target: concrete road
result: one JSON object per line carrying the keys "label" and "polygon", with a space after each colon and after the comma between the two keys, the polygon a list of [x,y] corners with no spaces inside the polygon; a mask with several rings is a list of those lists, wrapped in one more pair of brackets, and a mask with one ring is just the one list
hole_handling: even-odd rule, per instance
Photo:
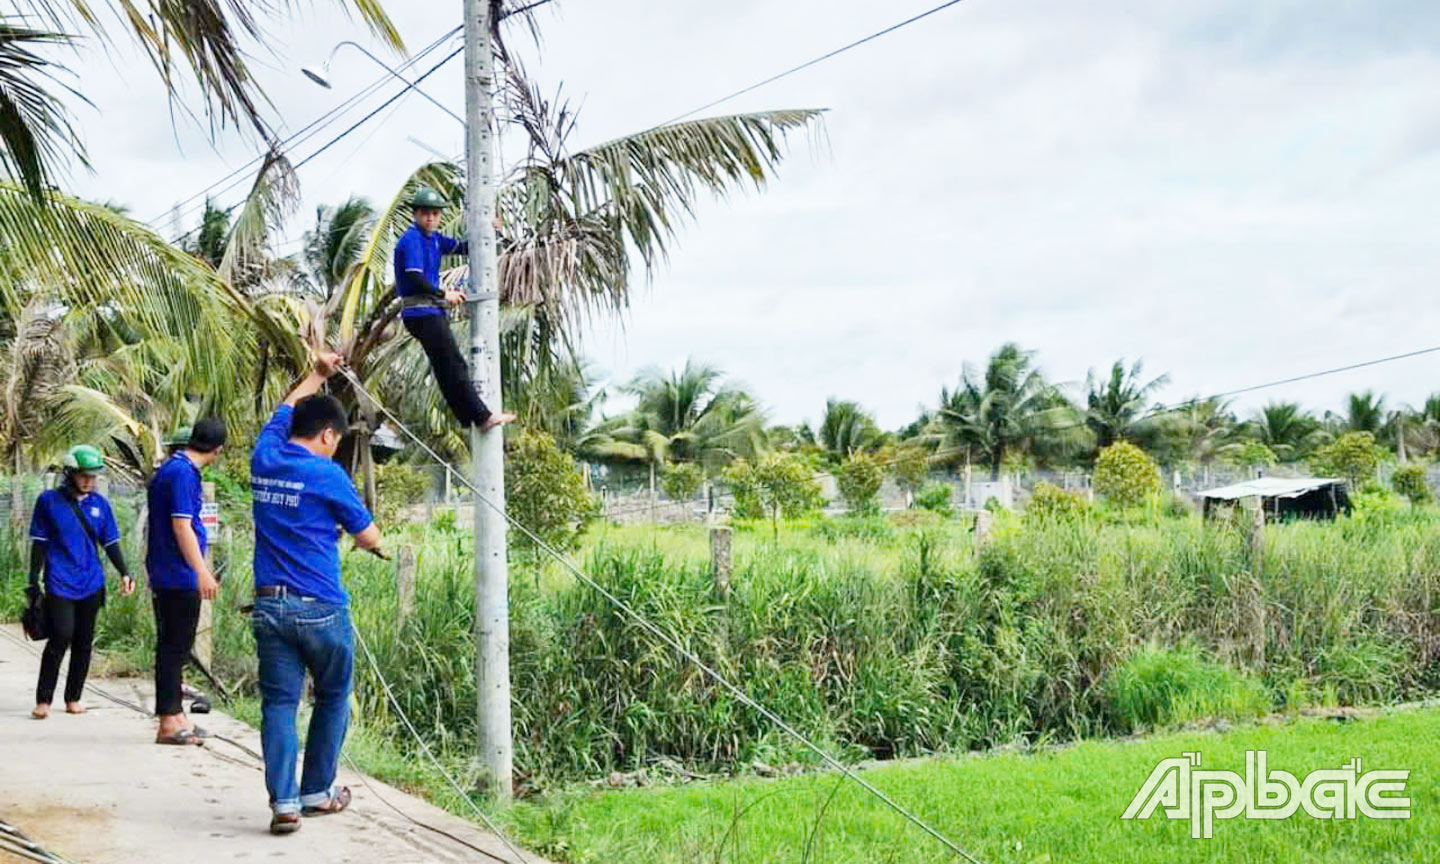
{"label": "concrete road", "polygon": [[[26,643],[17,626],[0,626],[0,819],[19,828],[53,852],[79,864],[212,864],[216,862],[354,862],[366,864],[408,864],[412,862],[521,861],[496,837],[417,798],[362,775],[343,770],[339,782],[352,788],[354,802],[343,814],[305,819],[300,832],[283,838],[268,834],[269,812],[261,767],[242,747],[212,740],[203,747],[156,746],[154,719],[90,693],[86,695],[87,715],[65,715],[62,705],[44,722],[30,719],[39,657],[36,643]],[[219,712],[198,718],[203,726],[259,753],[259,732]],[[118,698],[153,709],[149,682],[128,679],[91,681]],[[462,838],[478,850],[416,825],[401,813]],[[524,861],[545,864],[541,858],[524,851]],[[0,862],[21,859],[0,851]]]}

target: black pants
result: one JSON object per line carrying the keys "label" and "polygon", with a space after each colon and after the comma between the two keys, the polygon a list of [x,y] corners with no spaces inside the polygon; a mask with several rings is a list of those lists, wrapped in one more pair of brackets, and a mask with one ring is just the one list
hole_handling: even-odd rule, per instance
{"label": "black pants", "polygon": [[43,652],[36,694],[36,704],[50,704],[53,699],[61,662],[66,651],[71,653],[64,697],[67,703],[80,701],[90,666],[96,619],[104,603],[105,593],[103,588],[80,600],[65,599],[52,594],[45,594],[44,602],[50,635]]}
{"label": "black pants", "polygon": [[156,702],[155,713],[160,716],[178,715],[182,713],[183,670],[193,648],[201,605],[199,591],[183,589],[155,589],[152,600],[156,623],[156,653],[155,668]]}
{"label": "black pants", "polygon": [[447,317],[443,315],[403,318],[406,329],[419,341],[426,353],[438,384],[451,411],[462,426],[482,425],[491,415],[472,380],[467,362],[455,340]]}

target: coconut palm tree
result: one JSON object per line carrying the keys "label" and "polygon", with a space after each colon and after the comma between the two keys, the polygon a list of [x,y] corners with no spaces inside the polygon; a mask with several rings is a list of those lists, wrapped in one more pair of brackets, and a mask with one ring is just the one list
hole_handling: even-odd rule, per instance
{"label": "coconut palm tree", "polygon": [[857,402],[832,399],[827,400],[825,414],[819,430],[819,442],[824,448],[829,459],[837,465],[856,451],[872,452],[880,446],[883,436],[873,418]]}
{"label": "coconut palm tree", "polygon": [[1141,443],[1154,433],[1153,424],[1149,423],[1152,413],[1150,402],[1154,394],[1169,382],[1169,375],[1162,375],[1142,384],[1142,362],[1137,360],[1127,373],[1123,358],[1113,364],[1108,376],[1102,382],[1093,369],[1087,374],[1085,424],[1095,436],[1097,449],[1104,449],[1119,440]]}
{"label": "coconut palm tree", "polygon": [[[176,2],[169,0],[30,0],[0,3],[0,107],[0,166],[38,202],[44,201],[44,192],[73,157],[84,164],[84,149],[60,98],[46,86],[57,84],[66,71],[63,65],[41,58],[35,50],[59,44],[79,47],[81,40],[72,34],[87,33],[104,47],[126,38],[144,50],[176,107],[186,110],[182,97],[190,83],[196,85],[203,110],[214,129],[228,122],[248,124],[267,142],[274,138],[262,115],[265,98],[249,69],[245,41],[264,41],[266,21],[287,5],[247,0]],[[384,44],[401,51],[404,44],[378,0],[342,0],[342,4],[355,10]],[[60,84],[57,89],[73,100],[86,101],[77,89]]]}
{"label": "coconut palm tree", "polygon": [[46,412],[61,388],[73,379],[73,347],[62,321],[63,311],[51,302],[36,298],[23,309],[19,318],[9,320],[13,327],[0,344],[4,360],[0,376],[0,444],[4,449],[4,464],[13,471],[11,483],[11,520],[18,525],[23,507],[20,479],[27,468],[35,464],[36,441],[46,420]]}
{"label": "coconut palm tree", "polygon": [[955,391],[943,389],[929,440],[943,453],[974,452],[984,456],[991,468],[992,480],[997,480],[1008,453],[1034,448],[1066,427],[1078,427],[1071,420],[1073,411],[1055,386],[1049,383],[1034,365],[1035,352],[1024,350],[1014,343],[1006,343],[991,356],[982,376],[967,366]]}
{"label": "coconut palm tree", "polygon": [[1283,461],[1293,461],[1302,457],[1325,439],[1326,435],[1321,423],[1297,403],[1289,402],[1270,402],[1254,415],[1244,427],[1244,432],[1267,446]]}
{"label": "coconut palm tree", "polygon": [[637,405],[620,426],[616,426],[609,432],[615,440],[645,446],[659,458],[646,460],[654,467],[665,461],[693,462],[713,471],[739,458],[751,459],[767,450],[763,411],[752,397],[739,387],[723,384],[723,373],[715,367],[690,360],[680,373],[666,373],[654,368],[640,372],[624,389],[637,398]]}
{"label": "coconut palm tree", "polygon": [[1369,432],[1379,438],[1383,432],[1387,419],[1384,396],[1377,396],[1371,389],[1360,393],[1352,393],[1347,396],[1343,431]]}

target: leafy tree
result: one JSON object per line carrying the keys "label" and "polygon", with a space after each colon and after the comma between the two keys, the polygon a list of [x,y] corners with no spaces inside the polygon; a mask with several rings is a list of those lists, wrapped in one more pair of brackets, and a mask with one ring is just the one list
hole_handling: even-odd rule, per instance
{"label": "leafy tree", "polygon": [[662,488],[668,498],[673,501],[688,501],[693,499],[704,483],[705,475],[702,469],[693,463],[681,463],[668,466],[662,478]]}
{"label": "leafy tree", "polygon": [[1161,479],[1158,466],[1144,451],[1129,442],[1119,441],[1101,451],[1096,463],[1093,482],[1096,492],[1111,501],[1123,507],[1136,506],[1161,489]]}
{"label": "leafy tree", "polygon": [[1359,491],[1367,481],[1375,477],[1378,468],[1385,455],[1385,451],[1375,443],[1375,435],[1365,431],[1346,432],[1334,441],[1318,449],[1311,457],[1311,465],[1314,470],[1327,476],[1346,478],[1352,489]]}
{"label": "leafy tree", "polygon": [[1392,485],[1397,493],[1406,496],[1413,504],[1423,504],[1432,501],[1434,497],[1427,480],[1426,466],[1417,462],[1396,467],[1391,479]]}
{"label": "leafy tree", "polygon": [[871,452],[879,446],[882,434],[871,416],[854,401],[840,401],[833,398],[827,400],[824,418],[819,430],[819,443],[824,447],[827,456],[833,464],[842,464],[847,457],[857,452]]}
{"label": "leafy tree", "polygon": [[815,435],[808,423],[802,423],[797,426],[791,426],[779,425],[770,427],[766,432],[767,443],[770,449],[796,453],[811,453],[819,450]]}
{"label": "leafy tree", "polygon": [[873,457],[863,451],[855,452],[842,463],[836,476],[838,488],[851,514],[870,515],[879,512],[878,494],[883,482],[884,475],[880,466]]}
{"label": "leafy tree", "polygon": [[967,368],[957,389],[942,391],[931,438],[942,452],[955,453],[972,450],[984,456],[991,467],[992,480],[997,480],[1010,451],[1032,448],[1058,433],[1072,414],[1067,402],[1033,365],[1034,352],[1023,350],[1011,342],[1003,346],[992,355],[983,374],[979,375]]}
{"label": "leafy tree", "polygon": [[[573,548],[584,530],[598,513],[596,502],[587,489],[573,457],[558,448],[550,435],[523,429],[516,438],[507,442],[507,455],[505,464],[506,502],[507,511],[549,545],[561,550]],[[513,542],[520,548],[534,548],[534,541],[522,532],[512,532]]]}
{"label": "leafy tree", "polygon": [[778,540],[778,522],[781,515],[792,518],[814,511],[821,506],[820,489],[809,466],[792,454],[770,453],[753,465],[743,460],[737,462],[725,470],[724,477],[734,496],[736,515],[742,518],[755,518],[767,516],[771,519],[774,537]]}
{"label": "leafy tree", "polygon": [[887,463],[889,472],[895,479],[897,486],[904,491],[914,496],[924,484],[929,475],[929,456],[922,447],[908,444],[895,447],[887,448],[881,451],[882,461]]}
{"label": "leafy tree", "polygon": [[1144,383],[1142,377],[1142,362],[1137,360],[1127,373],[1123,359],[1114,362],[1109,374],[1102,382],[1091,369],[1087,376],[1085,422],[1095,438],[1097,448],[1102,449],[1119,440],[1138,442],[1154,433],[1148,422],[1151,418],[1151,410],[1146,406],[1154,394],[1168,383],[1169,375],[1162,375]]}

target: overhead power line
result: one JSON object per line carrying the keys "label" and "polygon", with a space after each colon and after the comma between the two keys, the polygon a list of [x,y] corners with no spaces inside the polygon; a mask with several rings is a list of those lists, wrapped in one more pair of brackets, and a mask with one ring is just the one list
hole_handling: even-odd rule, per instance
{"label": "overhead power line", "polygon": [[659,125],[670,125],[748,93],[872,41],[958,4],[963,0],[949,0],[949,1],[813,59],[774,75],[673,118]]}
{"label": "overhead power line", "polygon": [[[381,77],[282,140],[280,146],[288,148],[302,143],[335,121],[354,106],[379,90],[391,79],[387,75]],[[208,186],[169,208],[165,212],[150,220],[152,226],[174,213],[191,210],[193,204],[223,186],[220,195],[232,187],[236,178],[241,178],[262,162],[265,156],[263,152]],[[397,68],[402,71],[416,64],[441,46],[444,42],[458,34],[462,28],[456,28],[443,35],[408,59]]]}

